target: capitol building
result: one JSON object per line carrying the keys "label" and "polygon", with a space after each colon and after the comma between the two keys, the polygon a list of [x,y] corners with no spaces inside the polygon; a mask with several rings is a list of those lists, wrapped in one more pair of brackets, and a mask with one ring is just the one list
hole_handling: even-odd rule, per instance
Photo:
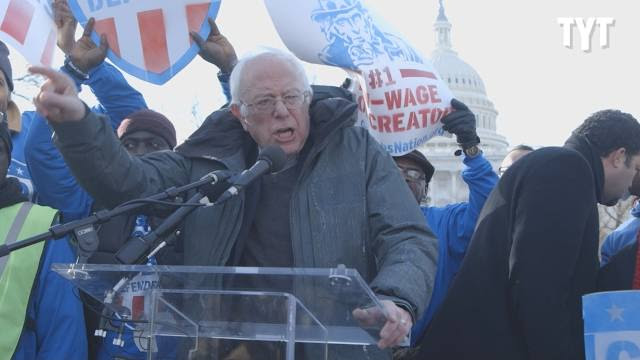
{"label": "capitol building", "polygon": [[[477,133],[481,140],[480,146],[486,158],[493,166],[496,171],[507,152],[508,144],[506,138],[496,132],[496,120],[498,113],[492,101],[488,98],[483,81],[475,69],[459,57],[452,47],[451,34],[452,26],[445,14],[441,0],[439,14],[434,25],[436,37],[436,47],[431,55],[431,59],[441,78],[446,81],[455,98],[465,103],[477,117]],[[468,200],[468,187],[461,177],[461,173],[463,166],[462,158],[453,154],[459,148],[455,141],[455,136],[450,138],[446,137],[435,137],[419,148],[434,166],[436,171],[429,185],[429,205],[440,206]]]}

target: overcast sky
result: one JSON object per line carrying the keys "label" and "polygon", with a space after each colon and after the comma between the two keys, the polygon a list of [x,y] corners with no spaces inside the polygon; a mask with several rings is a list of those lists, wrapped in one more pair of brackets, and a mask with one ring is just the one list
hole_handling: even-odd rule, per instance
{"label": "overcast sky", "polygon": [[[637,20],[640,8],[637,2],[626,0],[548,0],[526,1],[490,0],[445,0],[446,14],[452,24],[452,43],[460,57],[475,68],[484,81],[489,96],[499,113],[497,120],[498,132],[504,135],[511,144],[526,143],[536,145],[561,145],[575,127],[591,113],[604,108],[617,108],[640,117],[640,102],[635,88],[640,82],[640,44],[637,40],[640,24]],[[150,107],[167,115],[176,125],[180,139],[187,137],[208,114],[225,102],[215,76],[217,69],[198,58],[169,82],[161,86],[149,84],[128,76],[130,83],[144,94]],[[240,55],[260,45],[285,48],[273,27],[262,0],[223,0],[217,21],[222,32],[231,40]],[[416,48],[428,57],[434,47],[435,41],[433,26],[438,10],[438,0],[364,0],[379,14],[398,30]],[[616,23],[610,30],[609,48],[601,49],[599,45],[599,29],[593,31],[590,53],[580,51],[580,37],[577,30],[573,29],[574,49],[563,48],[562,28],[557,21],[557,17],[613,17]],[[307,68],[314,83],[339,84],[345,76],[343,70],[314,65]],[[26,66],[21,58],[13,52],[14,78],[25,73]],[[20,100],[21,107],[29,109],[32,105]],[[34,89],[18,88],[24,94]],[[61,63],[62,57],[59,53],[56,60]]]}

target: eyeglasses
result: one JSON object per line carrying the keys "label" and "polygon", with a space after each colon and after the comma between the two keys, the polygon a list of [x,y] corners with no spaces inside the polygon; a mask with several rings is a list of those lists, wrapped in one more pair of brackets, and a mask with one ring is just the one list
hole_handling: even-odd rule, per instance
{"label": "eyeglasses", "polygon": [[263,97],[258,99],[252,103],[241,103],[256,113],[272,113],[274,110],[279,100],[281,100],[284,106],[288,109],[295,109],[301,106],[307,100],[310,95],[310,92],[307,91],[303,92],[295,92],[276,97],[270,96]]}
{"label": "eyeglasses", "polygon": [[419,171],[420,170],[408,169],[401,169],[402,172],[406,179],[413,181],[417,181],[426,180],[426,177],[423,172]]}

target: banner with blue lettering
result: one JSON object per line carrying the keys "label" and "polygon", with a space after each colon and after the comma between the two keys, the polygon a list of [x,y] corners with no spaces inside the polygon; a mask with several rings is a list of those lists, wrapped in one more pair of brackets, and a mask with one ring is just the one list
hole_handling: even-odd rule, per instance
{"label": "banner with blue lettering", "polygon": [[193,60],[198,51],[197,44],[191,42],[189,31],[196,31],[205,39],[208,35],[210,30],[207,17],[216,18],[221,0],[172,0],[168,1],[146,0],[68,0],[75,17],[83,27],[90,17],[95,18],[95,31],[92,35],[95,42],[99,44],[99,34],[106,34],[110,48],[108,56],[111,61],[124,71],[143,80],[156,84],[162,84],[170,79]]}
{"label": "banner with blue lettering", "polygon": [[363,0],[265,0],[266,7],[279,34],[286,46],[299,58],[308,62],[340,67],[348,70],[356,82],[355,93],[358,104],[359,125],[366,127],[375,138],[394,156],[405,154],[424,143],[433,136],[442,134],[440,119],[451,110],[450,103],[452,93],[440,77],[430,61],[419,53],[366,5]]}
{"label": "banner with blue lettering", "polygon": [[584,320],[585,356],[586,360],[623,360],[640,358],[640,291],[617,291],[590,294],[583,296],[583,316]]}

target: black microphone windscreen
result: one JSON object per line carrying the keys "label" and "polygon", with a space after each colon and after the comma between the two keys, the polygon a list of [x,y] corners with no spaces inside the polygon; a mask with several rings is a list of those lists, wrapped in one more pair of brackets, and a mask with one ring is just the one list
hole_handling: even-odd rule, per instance
{"label": "black microphone windscreen", "polygon": [[286,160],[286,155],[282,149],[282,148],[276,145],[267,145],[259,154],[257,160],[265,160],[271,164],[270,171],[273,172],[277,172],[281,170],[285,166]]}

